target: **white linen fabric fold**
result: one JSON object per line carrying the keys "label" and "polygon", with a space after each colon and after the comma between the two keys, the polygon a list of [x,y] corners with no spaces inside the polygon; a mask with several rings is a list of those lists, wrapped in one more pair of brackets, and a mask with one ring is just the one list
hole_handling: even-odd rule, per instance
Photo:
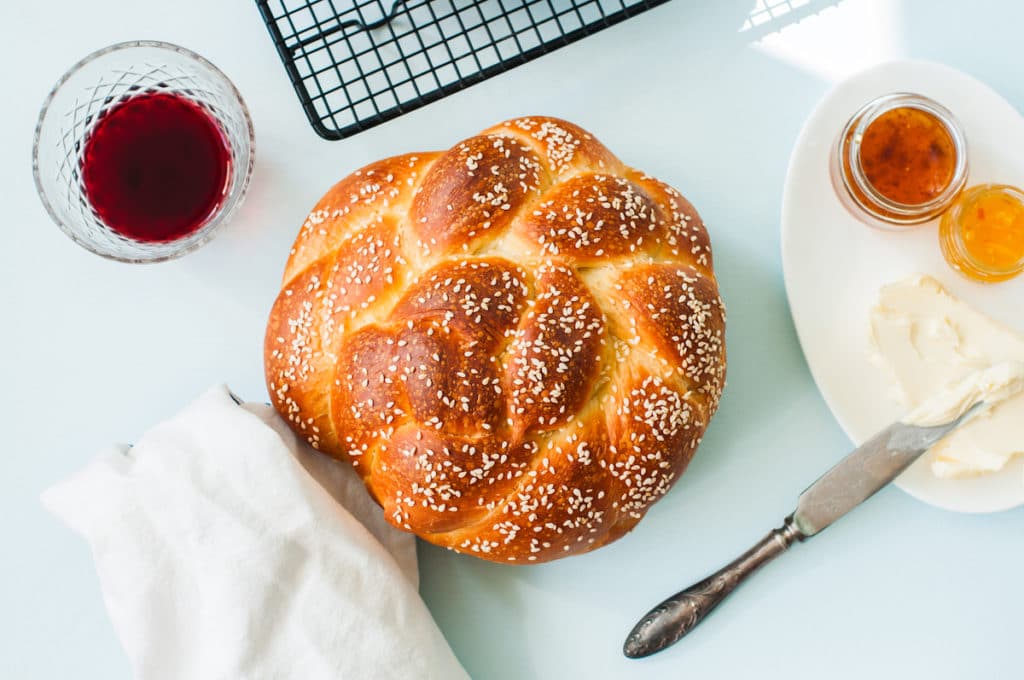
{"label": "white linen fabric fold", "polygon": [[90,543],[108,612],[139,680],[338,679],[458,679],[467,678],[419,595],[414,537],[390,528],[350,467],[332,460],[301,444],[269,406],[236,404],[225,385],[208,390],[177,416],[149,430],[133,447],[119,446],[101,454],[77,475],[43,493],[43,504]]}

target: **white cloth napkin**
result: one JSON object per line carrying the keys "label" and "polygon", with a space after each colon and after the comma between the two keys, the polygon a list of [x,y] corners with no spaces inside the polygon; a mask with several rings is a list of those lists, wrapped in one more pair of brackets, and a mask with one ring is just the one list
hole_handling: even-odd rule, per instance
{"label": "white cloth napkin", "polygon": [[237,405],[224,385],[209,390],[181,413],[147,432],[134,447],[118,447],[102,454],[77,475],[44,493],[43,503],[91,544],[107,608],[139,680],[340,679],[454,679],[467,678],[418,594],[414,538],[389,527],[352,470],[302,445],[268,406]]}

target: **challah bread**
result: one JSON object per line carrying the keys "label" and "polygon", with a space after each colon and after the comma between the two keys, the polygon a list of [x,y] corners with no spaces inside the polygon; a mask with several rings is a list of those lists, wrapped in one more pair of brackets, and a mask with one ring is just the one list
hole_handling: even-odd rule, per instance
{"label": "challah bread", "polygon": [[685,470],[718,404],[725,377],[724,312],[713,271],[709,237],[693,206],[671,187],[628,167],[585,130],[560,119],[529,117],[502,123],[445,151],[397,156],[367,166],[337,183],[321,200],[303,224],[286,265],[282,288],[270,315],[265,342],[266,377],[274,406],[317,449],[352,462],[391,523],[438,545],[498,562],[540,562],[591,550],[627,533]]}

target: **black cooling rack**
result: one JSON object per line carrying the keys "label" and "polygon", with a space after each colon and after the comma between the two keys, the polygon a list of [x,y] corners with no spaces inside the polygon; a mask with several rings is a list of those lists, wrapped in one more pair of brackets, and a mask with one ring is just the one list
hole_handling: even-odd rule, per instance
{"label": "black cooling rack", "polygon": [[372,127],[531,60],[667,1],[663,0],[255,0],[309,120],[319,135],[333,141]]}

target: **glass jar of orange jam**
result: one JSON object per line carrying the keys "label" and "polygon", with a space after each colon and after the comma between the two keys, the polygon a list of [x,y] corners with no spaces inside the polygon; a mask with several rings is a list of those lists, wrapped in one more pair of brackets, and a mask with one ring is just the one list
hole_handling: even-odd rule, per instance
{"label": "glass jar of orange jam", "polygon": [[856,112],[842,129],[833,147],[830,168],[833,185],[841,201],[854,216],[870,225],[890,229],[919,224],[930,220],[947,209],[965,185],[968,173],[966,141],[960,124],[949,110],[926,96],[896,92],[871,101]]}
{"label": "glass jar of orange jam", "polygon": [[972,279],[984,282],[997,282],[1012,278],[1024,271],[1024,192],[1014,187],[1003,185],[985,184],[964,190],[951,208],[943,215],[939,231],[942,254],[952,267]]}

